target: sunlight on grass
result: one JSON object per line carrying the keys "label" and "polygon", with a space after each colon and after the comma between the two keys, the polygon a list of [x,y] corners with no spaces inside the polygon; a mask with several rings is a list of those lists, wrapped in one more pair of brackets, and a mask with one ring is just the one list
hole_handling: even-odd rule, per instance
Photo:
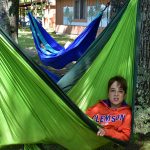
{"label": "sunlight on grass", "polygon": [[[18,41],[19,45],[24,49],[31,48],[31,47],[35,49],[34,41],[32,35],[31,31],[27,28],[28,29],[23,29],[19,30]],[[68,40],[69,41],[71,42],[75,39],[73,38],[71,38],[67,35],[59,35],[54,32],[50,32],[50,34],[60,45],[64,46]]]}
{"label": "sunlight on grass", "polygon": [[[19,29],[18,39],[18,43],[20,47],[21,47],[23,52],[29,57],[41,66],[42,66],[44,65],[41,62],[37,53],[37,51],[35,47],[34,42],[32,35],[32,34],[29,28],[25,28],[27,29]],[[68,35],[61,35],[57,34],[54,32],[50,32],[50,34],[60,45],[64,46],[68,41],[72,42],[75,38],[75,37],[73,38]],[[53,72],[55,72],[55,74],[59,76],[63,76],[66,72],[72,65],[72,63],[69,64],[65,67],[59,70],[53,68],[49,66],[44,66],[45,67]]]}

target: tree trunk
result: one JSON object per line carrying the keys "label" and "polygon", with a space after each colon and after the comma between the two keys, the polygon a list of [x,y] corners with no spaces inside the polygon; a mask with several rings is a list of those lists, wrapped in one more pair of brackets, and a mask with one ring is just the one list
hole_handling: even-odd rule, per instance
{"label": "tree trunk", "polygon": [[0,0],[0,25],[4,31],[10,35],[13,39],[13,40],[17,42],[18,32],[18,27],[19,11],[19,0]]}
{"label": "tree trunk", "polygon": [[110,0],[111,4],[110,17],[111,20],[121,8],[124,4],[126,1],[127,0]]}
{"label": "tree trunk", "polygon": [[10,23],[8,15],[8,8],[7,1],[5,0],[0,0],[0,24],[1,28],[5,31],[10,35],[11,34],[10,29]]}
{"label": "tree trunk", "polygon": [[150,12],[150,0],[141,0],[141,20],[140,39],[140,45],[138,62],[138,66],[137,83],[136,101],[135,118],[135,132],[145,134],[150,133],[150,116],[149,118],[150,112],[150,108],[149,110],[150,104]]}

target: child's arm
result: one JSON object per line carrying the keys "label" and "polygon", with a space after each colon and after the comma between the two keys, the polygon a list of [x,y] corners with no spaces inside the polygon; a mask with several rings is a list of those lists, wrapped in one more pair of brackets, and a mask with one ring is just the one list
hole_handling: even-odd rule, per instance
{"label": "child's arm", "polygon": [[115,129],[116,128],[108,128],[106,127],[107,128],[104,127],[105,134],[103,135],[107,136],[121,140],[126,141],[128,141],[130,137],[131,129],[131,113],[127,114],[125,119],[123,123],[120,127]]}

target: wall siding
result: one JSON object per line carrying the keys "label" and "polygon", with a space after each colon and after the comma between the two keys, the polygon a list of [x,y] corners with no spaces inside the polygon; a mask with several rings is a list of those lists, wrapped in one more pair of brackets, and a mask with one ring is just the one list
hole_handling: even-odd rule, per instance
{"label": "wall siding", "polygon": [[[56,32],[61,33],[76,34],[80,34],[84,29],[87,25],[88,24],[87,19],[81,20],[72,20],[72,24],[68,25],[70,24],[65,24],[63,19],[64,15],[64,13],[63,8],[68,6],[69,8],[74,7],[74,0],[57,0],[56,3],[56,29],[55,27]],[[107,0],[86,0],[87,7],[88,6],[94,6],[96,3],[105,4],[109,1]],[[103,28],[102,28],[100,29],[99,30],[100,33]],[[87,17],[88,15],[88,10],[86,15]]]}

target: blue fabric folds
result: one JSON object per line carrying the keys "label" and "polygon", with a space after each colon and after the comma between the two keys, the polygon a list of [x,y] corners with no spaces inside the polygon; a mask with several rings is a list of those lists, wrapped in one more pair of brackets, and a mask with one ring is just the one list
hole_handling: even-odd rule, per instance
{"label": "blue fabric folds", "polygon": [[58,43],[57,42],[42,26],[33,16],[30,12],[28,14],[30,22],[30,26],[34,40],[35,45],[40,59],[44,65],[49,66],[50,66],[56,69],[60,69],[67,65],[69,63],[73,61],[77,61],[85,52],[94,40],[95,40],[96,36],[100,21],[102,17],[103,12],[102,12],[90,23],[76,39],[69,45],[66,49]]}

